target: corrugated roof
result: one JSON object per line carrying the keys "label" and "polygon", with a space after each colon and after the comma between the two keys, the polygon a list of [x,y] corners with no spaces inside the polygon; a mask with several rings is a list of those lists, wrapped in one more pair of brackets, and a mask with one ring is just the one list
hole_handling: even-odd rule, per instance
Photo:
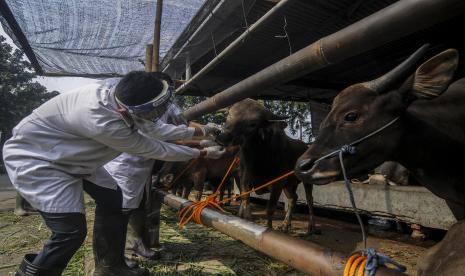
{"label": "corrugated roof", "polygon": [[[287,39],[282,37],[284,34],[285,18],[287,22],[286,30],[291,44],[292,51],[294,52],[312,43],[394,3],[397,0],[373,0],[369,1],[337,0],[317,0],[313,1],[295,0],[285,7],[284,13],[278,15],[256,34],[244,41],[240,48],[225,59],[211,71],[182,92],[187,95],[202,95],[211,96],[289,55],[290,51]],[[462,26],[465,22],[464,15],[440,24],[428,29],[405,37],[371,51],[294,80],[288,83],[261,92],[259,97],[267,99],[312,100],[329,103],[339,90],[351,84],[373,78],[382,74],[400,62],[422,44],[428,42],[432,44],[430,52],[435,53],[444,48],[454,47],[465,51],[463,40],[457,33],[453,31],[455,26]],[[277,1],[257,0],[253,2],[246,20],[251,24],[272,7]],[[210,45],[204,44],[210,49],[205,55],[189,57],[194,61],[191,66],[193,75],[215,57],[214,51]],[[180,78],[185,72],[185,67],[169,67],[166,71]],[[236,32],[224,40],[231,41],[243,32]],[[458,71],[463,72],[462,60]]]}

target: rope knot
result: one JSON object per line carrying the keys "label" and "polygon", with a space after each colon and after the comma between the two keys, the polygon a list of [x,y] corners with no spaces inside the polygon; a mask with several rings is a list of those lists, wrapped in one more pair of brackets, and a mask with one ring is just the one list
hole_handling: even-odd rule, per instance
{"label": "rope knot", "polygon": [[354,155],[356,152],[356,148],[353,146],[347,145],[343,145],[341,148],[341,152],[344,154]]}
{"label": "rope knot", "polygon": [[365,266],[365,270],[368,272],[370,276],[375,275],[377,266],[386,266],[386,264],[392,264],[396,270],[400,272],[404,272],[406,271],[406,267],[400,264],[388,256],[384,254],[378,252],[373,248],[368,248],[365,252],[365,253],[367,257],[367,261]]}
{"label": "rope knot", "polygon": [[406,267],[398,263],[386,255],[379,253],[373,248],[368,248],[365,250],[356,252],[350,256],[346,263],[343,274],[345,276],[352,276],[356,275],[360,276],[364,275],[373,276],[376,274],[376,269],[380,266],[386,266],[386,264],[392,264],[397,271],[402,272],[406,272]]}

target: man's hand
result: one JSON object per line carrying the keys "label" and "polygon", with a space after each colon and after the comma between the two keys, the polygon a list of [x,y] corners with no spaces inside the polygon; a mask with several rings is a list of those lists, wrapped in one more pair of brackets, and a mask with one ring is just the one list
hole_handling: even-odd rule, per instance
{"label": "man's hand", "polygon": [[205,125],[201,125],[200,128],[203,134],[203,136],[212,135],[216,135],[220,133],[221,131],[221,127],[213,123],[209,123]]}
{"label": "man's hand", "polygon": [[212,146],[203,149],[206,153],[204,157],[206,158],[213,159],[218,159],[222,157],[225,153],[226,151],[223,147],[219,146]]}
{"label": "man's hand", "polygon": [[203,148],[215,146],[220,146],[213,140],[208,140],[204,139],[206,140],[200,140],[199,142],[199,146]]}

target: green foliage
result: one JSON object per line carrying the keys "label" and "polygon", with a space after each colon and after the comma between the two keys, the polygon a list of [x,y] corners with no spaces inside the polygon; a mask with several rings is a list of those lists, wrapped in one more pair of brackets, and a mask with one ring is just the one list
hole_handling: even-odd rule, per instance
{"label": "green foliage", "polygon": [[[310,117],[310,109],[308,104],[304,102],[276,101],[261,101],[266,108],[270,109],[273,113],[288,117],[287,121],[289,130],[292,135],[297,135],[299,139],[308,142],[313,139],[313,135]],[[183,110],[185,110],[193,106],[206,99],[206,97],[192,96],[177,96],[177,102]],[[226,112],[219,111],[215,113],[205,115],[196,122],[204,124],[211,122],[221,124],[225,122],[226,118]]]}
{"label": "green foliage", "polygon": [[37,107],[49,99],[59,94],[58,91],[48,92],[46,88],[37,82],[33,81],[36,76],[32,69],[31,65],[28,61],[24,59],[22,51],[18,50],[13,51],[12,47],[4,41],[7,39],[0,35],[0,127],[1,134],[0,146],[11,136],[11,132],[13,128],[20,120],[28,115]]}
{"label": "green foliage", "polygon": [[[180,107],[184,110],[185,110],[205,100],[206,98],[207,97],[193,96],[177,96],[176,100]],[[209,114],[203,116],[199,119],[195,120],[197,122],[203,124],[210,122],[218,124],[223,124],[226,120],[226,114],[225,112],[217,111],[217,112]]]}
{"label": "green foliage", "polygon": [[288,117],[287,124],[288,122],[289,131],[294,135],[298,134],[299,139],[308,142],[313,139],[314,136],[312,130],[311,121],[310,119],[311,117],[309,104],[302,102],[280,101],[263,101],[264,106],[271,110],[274,113],[279,115]]}

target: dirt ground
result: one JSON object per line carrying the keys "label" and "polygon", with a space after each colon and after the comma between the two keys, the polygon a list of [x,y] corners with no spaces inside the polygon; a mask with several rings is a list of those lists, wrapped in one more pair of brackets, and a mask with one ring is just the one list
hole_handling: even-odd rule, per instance
{"label": "dirt ground", "polygon": [[[153,275],[305,275],[288,266],[273,260],[241,243],[213,230],[194,224],[190,224],[181,231],[178,227],[174,211],[164,206],[162,211],[161,240],[163,247],[161,260],[153,261],[142,261],[142,265],[150,270]],[[0,214],[0,275],[14,275],[15,268],[20,262],[25,253],[38,251],[47,239],[49,232],[38,215],[32,215],[24,217],[14,216],[11,210],[2,210]],[[306,218],[304,214],[296,214],[290,235],[300,238],[310,240],[323,246],[343,252],[350,252],[360,247],[361,234],[358,225],[327,218],[317,217],[317,225],[322,231],[322,235],[305,236]],[[368,236],[368,245],[392,257],[399,262],[407,266],[409,275],[415,275],[415,263],[426,248],[434,244],[434,241],[415,241],[408,236],[390,232],[383,232]],[[91,246],[94,202],[88,200],[86,205],[89,233],[85,243],[74,256],[63,275],[85,275],[86,266],[91,258]],[[259,206],[253,213],[256,223],[265,224],[263,207]],[[275,227],[279,225],[283,214],[281,210],[276,216]],[[238,206],[232,206],[229,210],[234,211]]]}

